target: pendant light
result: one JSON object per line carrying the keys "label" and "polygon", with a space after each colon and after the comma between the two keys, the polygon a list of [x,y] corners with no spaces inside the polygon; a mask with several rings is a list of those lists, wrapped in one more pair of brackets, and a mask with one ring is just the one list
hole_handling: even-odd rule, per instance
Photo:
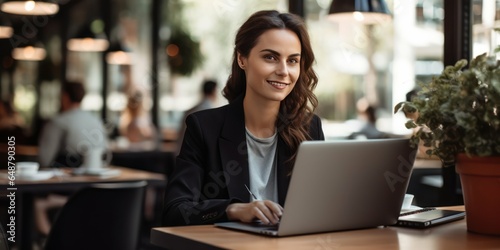
{"label": "pendant light", "polygon": [[59,10],[58,4],[53,1],[47,0],[36,0],[38,1],[30,0],[25,1],[21,0],[7,0],[2,3],[0,8],[3,12],[12,14],[23,15],[52,15],[56,14]]}
{"label": "pendant light", "polygon": [[121,42],[115,42],[110,45],[110,46],[106,55],[106,61],[108,64],[121,65],[130,65],[132,64],[132,60],[130,50],[124,47]]}
{"label": "pendant light", "polygon": [[337,22],[357,22],[367,24],[373,24],[385,22],[391,20],[391,15],[387,5],[384,0],[333,0],[329,12],[328,19]]}
{"label": "pendant light", "polygon": [[74,37],[68,40],[67,45],[68,50],[72,51],[89,52],[100,52],[105,51],[109,48],[109,43],[105,34],[104,33],[104,25],[103,21],[98,19],[93,21],[88,25],[84,25]]}
{"label": "pendant light", "polygon": [[46,56],[46,51],[41,44],[33,45],[34,44],[30,44],[28,45],[14,48],[12,52],[12,56],[15,60],[30,61],[42,61]]}
{"label": "pendant light", "polygon": [[11,37],[13,33],[13,29],[10,24],[6,18],[0,15],[0,39],[7,39]]}

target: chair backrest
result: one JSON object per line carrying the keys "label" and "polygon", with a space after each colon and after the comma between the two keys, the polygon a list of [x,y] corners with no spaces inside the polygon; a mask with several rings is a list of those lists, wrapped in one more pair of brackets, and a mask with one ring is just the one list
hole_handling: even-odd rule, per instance
{"label": "chair backrest", "polygon": [[68,201],[58,214],[53,224],[45,245],[45,250],[64,249],[71,249],[75,250],[82,249],[107,249],[134,250],[138,248],[140,229],[144,200],[144,196],[146,181],[140,181],[138,182],[110,183],[96,184],[75,193]]}
{"label": "chair backrest", "polygon": [[0,227],[0,250],[9,250],[8,241],[7,243],[8,237],[1,224]]}

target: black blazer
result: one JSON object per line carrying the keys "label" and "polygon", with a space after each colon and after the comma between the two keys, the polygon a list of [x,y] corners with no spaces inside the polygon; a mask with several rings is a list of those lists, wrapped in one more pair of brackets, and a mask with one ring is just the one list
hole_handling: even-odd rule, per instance
{"label": "black blazer", "polygon": [[[164,226],[183,225],[206,224],[228,220],[225,210],[229,204],[237,202],[250,202],[250,195],[245,186],[249,186],[249,176],[245,126],[244,121],[243,98],[241,97],[227,105],[219,108],[193,113],[186,118],[187,127],[180,153],[176,159],[176,163],[168,182],[165,192],[162,223]],[[278,154],[277,177],[279,202],[283,207],[290,179],[289,173],[291,164],[284,162],[293,155],[280,136],[277,148]],[[320,117],[315,115],[311,122],[309,134],[313,140],[324,140]]]}

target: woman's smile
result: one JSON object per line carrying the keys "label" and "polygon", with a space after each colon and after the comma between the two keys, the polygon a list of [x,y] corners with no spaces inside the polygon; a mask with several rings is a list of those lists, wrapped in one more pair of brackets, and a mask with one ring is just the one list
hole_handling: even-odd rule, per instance
{"label": "woman's smile", "polygon": [[276,88],[277,89],[281,90],[286,88],[286,87],[290,85],[289,83],[285,83],[276,81],[268,81],[270,80],[266,81],[272,86]]}

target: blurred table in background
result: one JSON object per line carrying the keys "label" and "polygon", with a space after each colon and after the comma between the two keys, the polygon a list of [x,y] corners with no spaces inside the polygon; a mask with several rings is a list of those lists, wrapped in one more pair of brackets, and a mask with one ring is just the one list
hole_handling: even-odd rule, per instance
{"label": "blurred table in background", "polygon": [[152,172],[158,173],[162,173],[168,176],[172,169],[175,161],[176,153],[176,144],[173,142],[167,142],[160,144],[160,149],[150,150],[132,150],[124,148],[112,148],[112,154],[111,165],[120,166]]}
{"label": "blurred table in background", "polygon": [[[72,169],[66,168],[56,169],[57,173],[51,178],[43,180],[14,180],[14,185],[10,185],[6,170],[0,170],[1,177],[0,180],[0,195],[2,203],[7,202],[7,206],[10,202],[7,198],[7,194],[15,192],[16,226],[16,243],[19,250],[32,249],[34,221],[33,220],[33,200],[36,195],[41,195],[60,192],[68,193],[73,192],[87,186],[97,183],[128,182],[143,180],[147,181],[148,186],[163,190],[166,184],[166,176],[160,173],[156,173],[135,169],[111,166],[110,169],[115,169],[120,171],[119,175],[110,177],[103,178],[98,176],[78,175],[71,174]],[[7,209],[4,209],[2,213],[7,213]]]}

